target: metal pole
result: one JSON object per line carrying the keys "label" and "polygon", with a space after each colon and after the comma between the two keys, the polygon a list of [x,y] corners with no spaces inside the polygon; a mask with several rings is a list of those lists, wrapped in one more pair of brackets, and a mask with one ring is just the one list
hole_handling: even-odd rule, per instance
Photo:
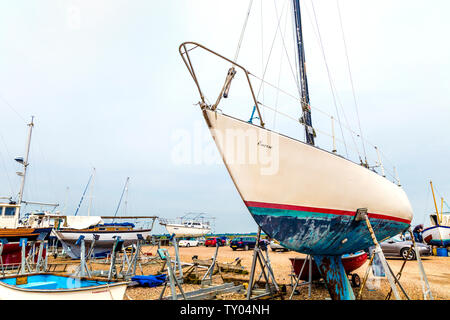
{"label": "metal pole", "polygon": [[334,121],[334,117],[332,115],[331,118],[331,122],[332,134],[332,138],[333,148],[332,152],[335,153],[337,152],[336,146],[335,135]]}
{"label": "metal pole", "polygon": [[370,269],[372,265],[374,257],[375,256],[373,252],[372,253],[372,254],[367,268],[365,274],[364,278],[357,296],[356,299],[357,300],[359,300],[361,298],[363,289],[364,288],[369,275]]}
{"label": "metal pole", "polygon": [[390,269],[388,266],[381,248],[377,240],[374,232],[371,226],[367,212],[364,216],[366,224],[369,230],[372,240],[375,245],[374,255],[377,254],[380,260],[385,271],[386,276],[389,282],[393,292],[396,299],[399,300],[401,299],[398,292]]}
{"label": "metal pole", "polygon": [[177,238],[174,236],[173,235],[172,241],[174,246],[175,254],[175,264],[174,269],[178,268],[179,273],[178,275],[178,279],[182,279],[183,278],[183,274],[182,267],[180,262],[179,255],[178,245]]}
{"label": "metal pole", "polygon": [[20,244],[22,248],[21,251],[21,266],[19,274],[23,274],[25,273],[26,261],[26,251],[27,239],[25,238],[20,238]]}
{"label": "metal pole", "polygon": [[3,261],[2,257],[3,247],[3,242],[0,241],[0,267],[1,265],[2,276],[5,276]]}
{"label": "metal pole", "polygon": [[27,141],[25,158],[22,164],[23,165],[23,169],[21,185],[18,197],[19,213],[17,219],[17,223],[20,216],[20,206],[22,202],[23,194],[25,183],[26,174],[29,163],[28,163],[30,147],[31,141],[32,131],[34,124],[33,119],[34,121],[34,116],[31,116],[31,122],[27,125],[29,126],[28,137]]}
{"label": "metal pole", "polygon": [[[296,276],[296,281],[294,286],[293,286],[291,294],[289,298],[289,300],[291,300],[296,289],[298,285],[299,280],[302,273],[307,262],[309,255],[305,258],[305,259],[302,265],[302,267],[297,277]],[[294,275],[295,273],[295,268],[294,270]]]}
{"label": "metal pole", "polygon": [[420,253],[416,244],[411,228],[409,228],[409,232],[413,243],[416,254],[416,258],[419,266],[420,274],[422,283],[422,287],[424,298],[424,300],[427,300],[427,296],[428,296],[430,300],[434,300],[428,280],[425,271],[420,257]]}
{"label": "metal pole", "polygon": [[85,277],[86,276],[85,267],[85,260],[86,256],[85,251],[85,243],[84,239],[81,239],[80,248],[80,275],[81,277]]}
{"label": "metal pole", "polygon": [[252,289],[253,287],[254,275],[256,267],[256,262],[258,254],[259,246],[259,242],[261,231],[261,227],[258,226],[257,238],[255,246],[253,255],[252,264],[249,282],[248,285],[247,296],[247,300],[250,300]]}
{"label": "metal pole", "polygon": [[309,278],[308,293],[308,297],[311,298],[312,281],[312,255],[309,255]]}
{"label": "metal pole", "polygon": [[377,146],[374,147],[377,153],[378,161],[379,162],[383,178],[384,177],[386,177],[384,169],[380,155]]}
{"label": "metal pole", "polygon": [[436,211],[436,213],[439,224],[442,222],[440,221],[439,220],[439,215],[438,208],[437,206],[434,192],[433,187],[432,181],[430,181],[430,184],[433,197],[435,207]]}
{"label": "metal pole", "polygon": [[97,169],[93,168],[92,185],[91,183],[90,194],[90,199],[88,209],[87,215],[90,216],[91,206],[92,208],[93,194],[93,186],[95,178],[96,170]]}
{"label": "metal pole", "polygon": [[395,166],[393,167],[395,178],[397,181],[398,186],[402,186],[401,185],[398,175],[397,171]]}

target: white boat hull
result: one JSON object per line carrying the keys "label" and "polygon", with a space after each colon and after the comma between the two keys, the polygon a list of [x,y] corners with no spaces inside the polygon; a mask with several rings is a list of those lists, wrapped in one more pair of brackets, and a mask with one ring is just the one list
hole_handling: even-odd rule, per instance
{"label": "white boat hull", "polygon": [[6,285],[0,282],[0,300],[123,300],[127,285],[126,281],[120,284],[113,284],[106,286],[93,287],[89,288],[71,289],[45,290],[28,290]]}
{"label": "white boat hull", "polygon": [[430,245],[443,246],[445,247],[450,246],[450,227],[446,226],[435,226],[424,229],[422,233],[422,237],[425,242]]}
{"label": "white boat hull", "polygon": [[187,227],[181,224],[164,224],[165,227],[170,235],[175,234],[175,237],[198,237],[203,236],[211,232],[211,228],[205,228]]}
{"label": "white boat hull", "polygon": [[115,242],[115,237],[119,236],[124,241],[123,246],[125,247],[137,242],[138,237],[137,236],[139,233],[145,239],[152,234],[150,229],[119,231],[90,231],[68,230],[61,229],[63,230],[53,230],[54,234],[62,244],[64,249],[71,258],[76,259],[80,259],[80,246],[75,244],[81,235],[84,236],[86,252],[89,250],[91,244],[94,239],[94,235],[99,235],[99,239],[95,241],[94,252],[94,256],[104,256],[111,251]]}
{"label": "white boat hull", "polygon": [[354,222],[354,216],[358,208],[367,208],[371,223],[379,240],[395,235],[409,227],[412,216],[412,208],[403,189],[374,172],[332,153],[240,120],[206,109],[203,114],[230,175],[241,197],[255,220],[265,233],[281,242],[284,247],[301,252],[328,255],[338,255],[356,252],[372,245],[370,235],[364,222]]}

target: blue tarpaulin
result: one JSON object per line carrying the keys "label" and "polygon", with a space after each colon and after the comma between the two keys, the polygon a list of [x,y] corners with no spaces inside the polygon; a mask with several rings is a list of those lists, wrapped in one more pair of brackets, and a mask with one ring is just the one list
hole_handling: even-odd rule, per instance
{"label": "blue tarpaulin", "polygon": [[149,287],[155,287],[160,285],[164,283],[166,279],[167,274],[162,274],[160,275],[152,275],[144,276],[146,275],[132,277],[131,280],[134,281],[138,282],[140,286]]}

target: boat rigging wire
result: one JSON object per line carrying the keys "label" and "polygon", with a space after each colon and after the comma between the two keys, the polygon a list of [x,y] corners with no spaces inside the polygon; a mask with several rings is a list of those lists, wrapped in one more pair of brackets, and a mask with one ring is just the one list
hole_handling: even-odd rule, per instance
{"label": "boat rigging wire", "polygon": [[247,24],[251,11],[253,0],[249,0],[249,4],[246,17],[244,23],[239,40],[235,54],[234,60],[232,61],[236,62],[239,54],[244,36]]}
{"label": "boat rigging wire", "polygon": [[[2,162],[4,169],[5,174],[7,178],[9,186],[11,191],[11,195],[15,194],[14,193],[14,189],[9,174],[8,175],[9,170],[7,169],[6,162],[1,152],[0,151],[0,156],[2,160]],[[9,152],[6,143],[2,134],[0,132],[0,136],[5,147],[6,152],[8,157],[9,157]]]}
{"label": "boat rigging wire", "polygon": [[13,106],[0,94],[0,99],[15,113],[16,113],[17,116],[21,119],[22,119],[23,122],[27,124],[27,121],[25,119]]}
{"label": "boat rigging wire", "polygon": [[359,110],[355,91],[353,78],[351,70],[350,61],[349,57],[348,52],[344,30],[339,2],[339,0],[336,0],[336,2],[338,14],[341,30],[343,42],[344,45],[346,58],[349,75],[352,91],[354,102],[357,117],[360,134],[363,151],[366,163],[367,163],[367,156],[365,148],[362,130],[359,113]]}
{"label": "boat rigging wire", "polygon": [[75,212],[74,216],[76,216],[83,201],[85,195],[90,183],[92,178],[93,178],[95,172],[95,168],[94,167],[94,171],[89,178],[88,182],[83,193],[79,203]]}
{"label": "boat rigging wire", "polygon": [[[118,205],[114,214],[114,218],[115,218],[117,214],[120,207],[121,202],[124,194],[126,190],[127,191],[128,190],[127,186],[130,178],[128,177],[127,177],[124,187],[122,191],[122,192]],[[115,219],[113,219],[112,221],[113,223]]]}
{"label": "boat rigging wire", "polygon": [[[260,81],[274,88],[289,97],[298,102],[300,101],[299,98],[288,92],[280,88],[257,76],[238,64],[215,52],[197,43],[189,43],[195,46],[194,48],[188,49],[186,47],[186,43],[180,46],[180,53],[183,57],[184,54],[188,55],[187,51],[191,51],[194,49],[200,48],[209,52],[237,66],[243,70],[246,75],[250,88],[254,102],[257,106],[262,104],[261,102],[256,100],[254,94],[251,84],[250,77],[251,76]],[[351,134],[358,135],[358,133],[354,132],[350,126],[348,126],[341,122],[339,122],[341,129],[344,128],[348,130]],[[313,109],[326,116],[331,119],[333,118],[330,114],[314,106],[309,106]],[[398,178],[395,174],[391,174],[390,170],[384,167],[386,174],[393,178],[394,180],[398,182]],[[195,74],[193,75],[192,65],[191,65],[185,60],[184,60],[195,81],[197,81]],[[378,149],[380,153],[384,159],[391,163],[389,159],[383,152]],[[365,142],[375,148],[374,144],[368,140],[365,139]],[[196,82],[201,97],[205,98],[200,90],[198,82]],[[289,118],[294,119],[293,118],[277,111],[279,113]],[[340,141],[345,145],[345,141],[338,139]],[[326,134],[327,136],[334,137],[334,135]],[[261,126],[264,127],[264,124],[261,120]],[[181,48],[186,49],[182,52]],[[257,107],[258,111],[260,109]],[[298,119],[296,121],[298,124]],[[356,150],[354,151],[360,152]]]}
{"label": "boat rigging wire", "polygon": [[[276,90],[275,109],[273,120],[273,127],[275,131],[276,125],[276,116],[278,112],[278,108],[279,92],[280,91]],[[277,87],[281,86],[280,85],[281,73],[282,69],[283,59],[284,55],[282,53],[280,56],[280,61],[278,73]],[[284,44],[284,38],[283,34],[280,29],[281,36],[281,40],[282,38],[284,48],[286,49],[285,45]],[[284,31],[286,34],[287,20],[287,19],[285,19]],[[290,63],[289,58],[286,51],[286,53],[287,59],[290,65]],[[292,68],[291,66],[291,70],[292,72]]]}
{"label": "boat rigging wire", "polygon": [[331,76],[329,68],[324,49],[320,31],[317,17],[313,1],[310,1],[313,10],[315,23],[317,29],[317,33],[322,53],[322,57],[323,57],[328,76],[328,78],[332,95],[335,108],[338,119],[339,124],[340,122],[340,127],[343,140],[344,140],[344,144],[347,156],[348,158],[348,153],[347,146],[345,142],[345,139],[340,119],[340,116],[336,100],[335,93],[333,89],[333,85],[332,83]]}
{"label": "boat rigging wire", "polygon": [[[282,17],[285,8],[285,4],[279,17],[277,16],[278,21],[277,26],[272,43],[270,49],[268,58],[265,66],[264,71],[262,75],[262,79],[264,79],[267,71],[268,65],[270,61],[271,56],[273,49],[275,41],[277,37],[278,32],[280,28],[281,17]],[[262,85],[263,87],[263,82],[261,82],[259,88],[258,87],[258,92],[256,96],[257,100],[259,97],[259,95],[261,91]]]}

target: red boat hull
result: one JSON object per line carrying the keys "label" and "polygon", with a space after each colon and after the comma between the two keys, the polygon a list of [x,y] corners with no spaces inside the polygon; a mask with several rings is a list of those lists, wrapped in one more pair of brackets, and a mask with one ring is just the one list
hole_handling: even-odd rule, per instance
{"label": "red boat hull", "polygon": [[[362,252],[354,254],[342,256],[342,260],[343,266],[347,274],[348,274],[362,266],[366,261],[368,256],[366,252]],[[298,276],[305,262],[305,258],[290,258],[294,271],[295,275]],[[313,258],[312,265],[312,280],[317,280],[322,277],[318,269],[316,264]],[[309,277],[309,261],[306,261],[306,264],[303,269],[300,279],[303,280],[308,281]]]}
{"label": "red boat hull", "polygon": [[[6,267],[19,266],[21,263],[21,252],[22,248],[21,248],[19,243],[8,243],[3,245],[3,251],[1,257],[2,257],[3,265]],[[34,259],[35,262],[37,262],[38,256],[39,246],[36,246],[36,253]],[[26,249],[26,256],[28,256],[29,252],[32,248],[31,246],[27,246]],[[42,254],[42,258],[45,258],[46,250],[44,249]]]}

